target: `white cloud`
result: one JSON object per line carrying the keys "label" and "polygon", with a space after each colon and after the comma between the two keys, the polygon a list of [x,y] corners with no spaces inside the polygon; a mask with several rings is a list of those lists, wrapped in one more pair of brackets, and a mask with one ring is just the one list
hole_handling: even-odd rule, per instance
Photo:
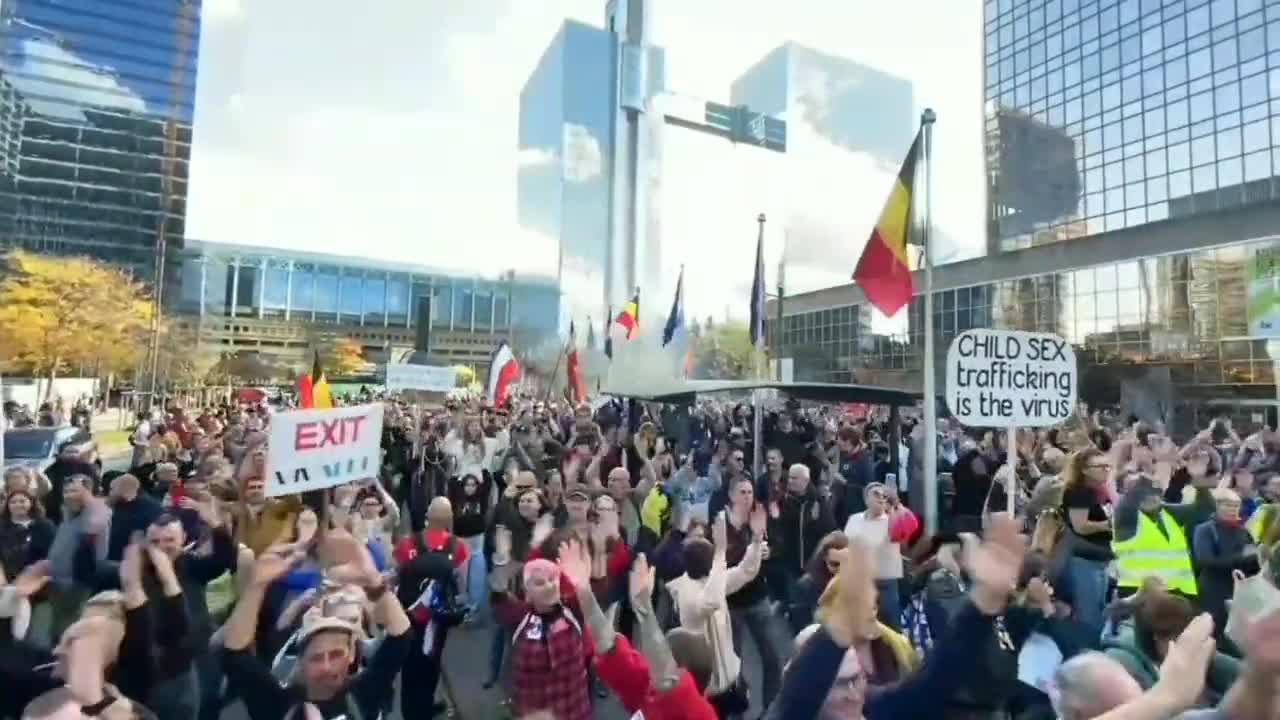
{"label": "white cloud", "polygon": [[82,105],[142,112],[148,110],[142,97],[120,83],[115,72],[111,68],[92,64],[73,53],[45,40],[31,38],[22,40],[22,50],[16,65],[9,64],[9,79],[23,95],[32,109],[39,114],[74,120],[84,120],[84,112],[75,106]]}
{"label": "white cloud", "polygon": [[545,148],[523,148],[518,151],[517,158],[517,167],[522,168],[530,168],[551,166],[558,162],[558,156],[553,150]]}
{"label": "white cloud", "polygon": [[[317,10],[303,0],[255,3],[206,0],[206,16],[238,13],[239,22],[205,26],[187,231],[191,237],[417,262],[468,271],[498,272],[507,267],[555,272],[559,252],[554,237],[532,237],[515,223],[515,176],[520,165],[558,163],[569,180],[598,177],[604,162],[600,139],[565,128],[566,149],[521,152],[516,145],[520,90],[565,17],[601,25],[604,3],[599,0],[555,0],[549,3],[474,0],[462,11],[435,3],[376,3],[364,14]],[[718,0],[700,3],[659,3],[658,40],[667,47],[667,71],[676,90],[727,102],[730,83],[774,47],[789,39],[911,80],[918,103],[938,109],[935,214],[966,257],[984,247],[981,85],[981,4],[975,0],[906,0],[874,7],[842,0],[810,0],[799,10],[771,0]],[[783,247],[783,217],[814,226],[809,244],[797,246],[787,285],[800,289],[845,282],[887,193],[893,170],[823,142],[817,132],[797,124],[791,130],[796,150],[782,167],[775,156],[697,136],[667,143],[668,175],[662,197],[664,269],[672,285],[680,261],[690,265],[686,286],[691,316],[747,307],[740,288],[750,281],[756,213],[763,206],[770,217],[766,241],[770,284]],[[665,317],[672,287],[645,290],[647,315]]]}
{"label": "white cloud", "polygon": [[588,128],[579,124],[565,123],[563,129],[564,160],[563,165],[563,177],[570,182],[587,182],[596,178],[602,173],[603,155],[599,141],[593,136]]}
{"label": "white cloud", "polygon": [[202,21],[209,22],[222,22],[237,21],[242,18],[244,9],[241,0],[202,0]]}

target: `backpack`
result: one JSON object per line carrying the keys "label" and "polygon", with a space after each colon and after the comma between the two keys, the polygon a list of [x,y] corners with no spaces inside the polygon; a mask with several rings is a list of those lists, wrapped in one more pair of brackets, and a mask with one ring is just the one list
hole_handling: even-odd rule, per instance
{"label": "backpack", "polygon": [[437,599],[430,608],[433,617],[448,625],[458,624],[466,614],[465,604],[461,600],[454,563],[460,544],[457,537],[450,534],[444,547],[436,550],[428,548],[425,541],[424,532],[415,532],[414,539],[417,555],[401,568],[397,596],[404,608],[409,609],[418,601],[427,583],[433,579],[440,584]]}

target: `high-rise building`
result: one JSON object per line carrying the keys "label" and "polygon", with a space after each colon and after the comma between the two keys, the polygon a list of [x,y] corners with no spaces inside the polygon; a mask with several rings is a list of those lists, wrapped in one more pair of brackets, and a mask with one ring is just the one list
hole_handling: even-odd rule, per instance
{"label": "high-rise building", "polygon": [[1264,0],[1058,0],[989,0],[986,4],[986,115],[989,164],[989,252],[1000,252],[1275,200],[1280,192],[1274,180],[1280,137],[1275,98],[1280,81],[1280,7]]}
{"label": "high-rise building", "polygon": [[826,141],[848,151],[865,153],[896,170],[906,152],[916,128],[912,82],[845,58],[791,42],[787,42],[774,49],[734,81],[731,87],[731,104],[747,105],[757,112],[787,119],[789,124],[788,153],[797,150],[796,143],[803,140],[794,135],[804,125]]}
{"label": "high-rise building", "polygon": [[87,255],[129,268],[147,281],[154,277],[156,250],[161,236],[176,251],[183,241],[201,5],[200,0],[134,0],[114,2],[99,0],[6,0],[0,4],[0,248],[25,248],[36,252]]}
{"label": "high-rise building", "polygon": [[[1273,0],[986,0],[986,128],[988,257],[940,266],[933,271],[935,345],[941,356],[957,333],[976,326],[1057,333],[1072,342],[1081,365],[1080,397],[1095,407],[1118,407],[1185,436],[1203,428],[1208,419],[1226,413],[1248,428],[1277,421],[1280,362],[1280,65],[1280,4]],[[861,342],[851,319],[868,304],[856,286],[846,286],[786,298],[785,315],[777,333],[784,355],[795,355],[797,376],[920,387],[923,376],[923,298],[912,301],[908,333]],[[828,363],[807,362],[798,347]]]}
{"label": "high-rise building", "polygon": [[[627,199],[628,193],[614,193],[615,167],[617,131],[629,100],[620,96],[630,85],[619,77],[635,78],[644,91],[660,88],[663,76],[662,51],[648,48],[633,55],[613,29],[600,28],[573,21],[564,21],[521,91],[519,118],[518,221],[524,231],[546,235],[559,241],[559,281],[563,292],[562,323],[566,328],[570,317],[582,325],[589,317],[598,323],[605,314],[611,295],[629,295],[631,289],[616,289],[619,274],[610,266],[629,267],[615,224],[619,196]],[[636,58],[639,65],[619,60],[623,56]]]}
{"label": "high-rise building", "polygon": [[[861,240],[850,242],[864,222],[877,215],[882,198],[904,158],[918,124],[912,82],[865,65],[789,41],[775,48],[733,82],[730,102],[786,121],[787,131],[787,158],[782,167],[788,175],[782,233],[786,240],[787,276],[794,290],[828,286],[847,281],[862,249]],[[814,170],[827,177],[840,177],[840,188],[814,187]],[[866,206],[852,207],[865,200]]]}

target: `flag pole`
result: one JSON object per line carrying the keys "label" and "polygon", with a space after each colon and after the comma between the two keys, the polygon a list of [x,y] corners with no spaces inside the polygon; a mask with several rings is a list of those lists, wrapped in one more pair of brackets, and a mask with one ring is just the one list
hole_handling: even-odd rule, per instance
{"label": "flag pole", "polygon": [[[764,230],[767,216],[762,212],[757,215],[758,229],[757,262],[756,269],[758,288],[753,288],[753,295],[757,290],[760,294],[760,308],[755,308],[757,299],[753,296],[753,317],[758,311],[762,316],[752,318],[753,323],[759,323],[759,333],[753,344],[754,374],[757,382],[763,379],[761,368],[761,359],[763,352],[763,320],[765,286],[762,263]],[[752,438],[752,477],[757,478],[762,474],[763,456],[762,440],[763,428],[762,393],[757,389],[752,396],[753,415]]]}
{"label": "flag pole", "polygon": [[925,502],[926,536],[935,536],[938,531],[937,433],[936,381],[935,372],[932,283],[932,152],[933,129],[936,122],[936,114],[932,108],[926,108],[921,116],[921,126],[925,162],[924,195],[925,202],[922,223],[924,242],[924,257],[923,362],[923,404],[924,418],[923,441],[923,476]]}

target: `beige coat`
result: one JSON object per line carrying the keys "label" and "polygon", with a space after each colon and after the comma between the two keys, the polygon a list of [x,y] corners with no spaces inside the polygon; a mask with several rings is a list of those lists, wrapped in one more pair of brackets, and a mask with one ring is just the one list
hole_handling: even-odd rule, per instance
{"label": "beige coat", "polygon": [[685,574],[667,583],[666,588],[671,595],[682,627],[700,633],[708,639],[716,658],[713,675],[707,692],[713,696],[730,688],[741,673],[741,661],[734,651],[731,623],[726,598],[755,578],[761,566],[761,547],[759,543],[752,543],[741,562],[729,569],[723,551],[716,552],[710,572],[707,577],[696,580]]}

